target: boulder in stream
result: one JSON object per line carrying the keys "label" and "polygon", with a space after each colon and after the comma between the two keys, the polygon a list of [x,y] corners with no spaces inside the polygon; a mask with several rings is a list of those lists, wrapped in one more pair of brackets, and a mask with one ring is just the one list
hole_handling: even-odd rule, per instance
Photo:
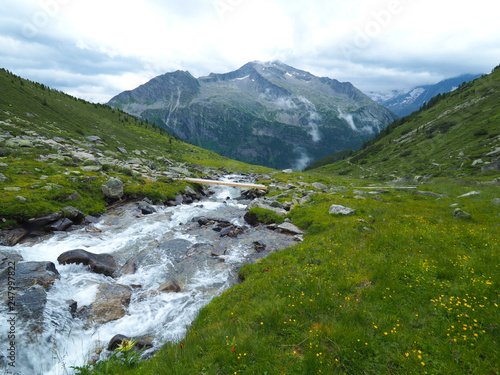
{"label": "boulder in stream", "polygon": [[175,280],[173,280],[160,286],[158,289],[159,292],[163,292],[165,293],[172,292],[179,293],[181,290],[181,288]]}
{"label": "boulder in stream", "polygon": [[96,300],[92,303],[89,313],[89,320],[99,324],[103,324],[112,321],[117,320],[125,316],[127,307],[129,306],[132,292],[132,289],[128,286],[116,284],[101,284],[98,288],[98,292],[96,296]]}
{"label": "boulder in stream", "polygon": [[57,259],[59,264],[63,265],[68,264],[83,264],[89,266],[92,272],[102,274],[113,277],[118,267],[118,266],[113,256],[109,254],[97,254],[91,253],[85,250],[79,249],[63,252]]}
{"label": "boulder in stream", "polygon": [[143,336],[135,338],[128,337],[120,334],[116,334],[110,341],[107,348],[108,351],[113,351],[119,347],[124,341],[135,341],[134,350],[141,350],[145,347],[145,350],[149,349],[153,347],[152,341],[154,337],[152,336]]}

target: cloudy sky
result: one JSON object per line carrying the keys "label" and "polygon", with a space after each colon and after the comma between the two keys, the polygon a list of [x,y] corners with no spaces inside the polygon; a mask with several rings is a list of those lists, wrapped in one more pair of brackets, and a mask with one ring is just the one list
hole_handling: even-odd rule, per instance
{"label": "cloudy sky", "polygon": [[174,0],[1,0],[0,5],[0,66],[24,77],[94,102],[106,102],[121,91],[132,89],[158,75],[180,69],[189,71],[196,77],[235,70],[249,61],[268,61],[276,59],[314,74],[351,82],[363,91],[401,89],[432,83],[465,73],[489,73],[500,61],[500,23],[498,17],[500,6],[493,0],[477,0],[470,2],[443,0]]}

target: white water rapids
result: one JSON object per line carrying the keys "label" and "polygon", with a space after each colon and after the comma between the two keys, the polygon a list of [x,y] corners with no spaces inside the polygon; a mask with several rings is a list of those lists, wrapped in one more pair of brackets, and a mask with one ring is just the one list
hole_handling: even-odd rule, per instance
{"label": "white water rapids", "polygon": [[[11,248],[0,246],[0,250],[19,253],[27,261],[52,261],[61,275],[47,293],[47,303],[45,307],[43,333],[36,335],[36,341],[27,338],[19,320],[16,327],[16,373],[52,375],[73,374],[72,366],[84,366],[92,357],[97,348],[106,347],[110,339],[117,334],[133,337],[153,334],[156,350],[164,342],[181,340],[200,309],[216,296],[236,282],[237,270],[255,251],[251,245],[252,241],[259,238],[259,232],[254,232],[252,239],[245,242],[238,239],[231,240],[222,262],[209,256],[195,266],[176,269],[179,264],[167,253],[157,250],[160,242],[183,239],[193,244],[207,244],[207,238],[199,231],[189,232],[186,227],[193,217],[202,216],[213,217],[222,211],[225,219],[238,226],[244,226],[243,216],[246,206],[233,199],[240,195],[240,189],[228,187],[215,187],[216,194],[205,200],[188,205],[160,208],[154,214],[145,216],[132,214],[130,209],[120,209],[103,215],[95,225],[102,233],[89,233],[84,230],[57,234],[35,242],[21,244]],[[91,305],[95,299],[99,284],[141,285],[133,290],[130,304],[123,318],[100,325],[89,325],[86,319],[72,318],[67,300],[75,300],[79,307]],[[153,260],[141,265],[134,274],[121,276],[116,279],[93,273],[83,265],[60,265],[57,261],[59,254],[74,249],[83,249],[96,254],[111,253],[120,265],[139,253],[150,253]],[[7,315],[6,306],[0,306],[0,352],[5,358],[7,349]],[[157,293],[158,287],[174,278],[181,284],[181,293]]]}

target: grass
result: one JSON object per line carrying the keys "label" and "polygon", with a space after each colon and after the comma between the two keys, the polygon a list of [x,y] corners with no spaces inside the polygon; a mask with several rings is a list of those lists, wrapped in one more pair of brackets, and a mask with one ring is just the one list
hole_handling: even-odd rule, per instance
{"label": "grass", "polygon": [[[133,374],[360,374],[401,373],[424,374],[495,374],[499,372],[500,302],[500,274],[498,206],[492,206],[491,201],[498,194],[495,187],[481,186],[481,195],[462,198],[457,197],[478,187],[465,182],[458,185],[442,180],[431,186],[431,190],[448,195],[450,200],[418,196],[409,191],[394,190],[381,195],[382,199],[356,200],[352,191],[332,194],[316,194],[310,203],[293,209],[291,220],[308,231],[304,242],[270,256],[253,265],[244,266],[240,271],[242,283],[223,293],[202,310],[181,342],[167,343],[153,359],[139,364],[132,370],[118,370],[114,373]],[[346,217],[328,215],[330,204],[340,204],[357,209],[357,215]],[[473,216],[471,220],[463,221],[453,218],[451,205],[456,202]],[[343,180],[342,185],[359,185],[359,181]]]}

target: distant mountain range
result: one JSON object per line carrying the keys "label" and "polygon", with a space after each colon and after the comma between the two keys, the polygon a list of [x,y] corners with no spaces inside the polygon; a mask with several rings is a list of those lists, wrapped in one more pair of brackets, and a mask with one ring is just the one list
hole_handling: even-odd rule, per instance
{"label": "distant mountain range", "polygon": [[406,116],[419,109],[424,103],[428,103],[431,98],[439,94],[442,94],[450,92],[456,89],[463,83],[472,81],[482,76],[481,74],[467,74],[444,80],[436,84],[430,85],[419,86],[409,90],[394,90],[387,92],[375,92],[377,91],[368,92],[367,95],[380,104],[386,107],[400,117]]}
{"label": "distant mountain range", "polygon": [[247,162],[272,167],[302,169],[310,162],[339,151],[358,148],[366,141],[372,138],[396,118],[391,112],[368,97],[350,83],[342,83],[334,79],[317,77],[305,71],[299,70],[278,61],[270,62],[251,62],[232,72],[196,78],[186,71],[177,71],[159,76],[131,91],[126,91],[112,98],[108,104],[144,120],[154,123],[186,141],[228,157]]}

